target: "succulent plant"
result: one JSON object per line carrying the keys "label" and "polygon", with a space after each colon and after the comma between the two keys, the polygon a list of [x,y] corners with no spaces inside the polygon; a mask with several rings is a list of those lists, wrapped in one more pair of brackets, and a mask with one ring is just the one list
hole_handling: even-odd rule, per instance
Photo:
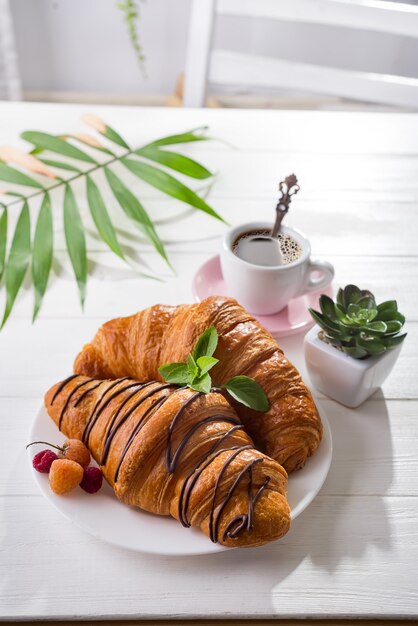
{"label": "succulent plant", "polygon": [[399,334],[405,322],[405,318],[398,310],[396,300],[390,300],[377,304],[374,296],[369,290],[360,290],[356,285],[347,285],[344,289],[340,288],[335,303],[329,296],[321,295],[319,302],[321,312],[310,309],[310,313],[323,332],[323,339],[352,357],[358,359],[363,359],[369,356],[379,355],[397,346],[404,340],[406,333]]}

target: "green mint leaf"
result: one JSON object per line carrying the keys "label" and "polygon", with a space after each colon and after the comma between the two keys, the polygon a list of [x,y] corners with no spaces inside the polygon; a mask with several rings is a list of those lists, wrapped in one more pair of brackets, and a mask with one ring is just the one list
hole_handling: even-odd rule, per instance
{"label": "green mint leaf", "polygon": [[199,374],[199,369],[192,355],[189,355],[187,359],[188,378],[189,383],[193,381]]}
{"label": "green mint leaf", "polygon": [[256,381],[249,377],[241,375],[231,378],[224,386],[232,397],[239,402],[252,409],[262,412],[266,412],[269,408],[269,403],[264,391],[260,385]]}
{"label": "green mint leaf", "polygon": [[219,360],[213,357],[209,356],[203,356],[198,358],[196,362],[199,368],[201,376],[202,376],[208,372],[215,365],[219,362]]}
{"label": "green mint leaf", "polygon": [[189,379],[189,372],[188,367],[186,363],[176,363],[176,362],[161,366],[158,370],[161,375],[165,381],[169,383],[173,383],[183,385],[187,384]]}
{"label": "green mint leaf", "polygon": [[195,360],[203,356],[207,356],[211,357],[214,353],[216,349],[218,341],[218,335],[216,330],[214,326],[211,326],[202,333],[199,338],[196,344],[192,354]]}
{"label": "green mint leaf", "polygon": [[188,386],[194,390],[207,394],[209,393],[211,389],[212,383],[210,375],[207,373],[200,378],[191,382]]}

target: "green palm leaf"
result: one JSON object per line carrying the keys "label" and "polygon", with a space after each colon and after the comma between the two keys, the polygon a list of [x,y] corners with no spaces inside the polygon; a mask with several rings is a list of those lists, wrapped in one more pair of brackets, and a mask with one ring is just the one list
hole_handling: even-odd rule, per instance
{"label": "green palm leaf", "polygon": [[48,150],[72,158],[90,163],[96,163],[96,161],[88,154],[64,140],[51,134],[35,131],[26,131],[21,134],[21,137],[34,145],[37,150]]}
{"label": "green palm leaf", "polygon": [[176,152],[166,151],[153,146],[148,146],[136,151],[136,154],[158,163],[166,167],[170,168],[190,177],[197,179],[206,179],[214,175],[207,169],[199,163],[192,159]]}
{"label": "green palm leaf", "polygon": [[[99,187],[90,176],[93,171],[102,169],[117,201],[123,211],[145,235],[165,261],[170,265],[165,249],[147,212],[140,201],[120,178],[109,167],[114,161],[121,162],[140,179],[164,193],[220,220],[224,221],[205,201],[199,194],[168,173],[164,168],[168,168],[191,178],[203,180],[214,176],[208,169],[190,157],[160,148],[168,146],[209,140],[203,133],[205,126],[158,139],[134,151],[117,131],[93,116],[89,124],[109,140],[127,151],[124,155],[117,156],[107,148],[99,148],[110,155],[107,162],[99,162],[83,149],[83,137],[74,135],[82,147],[67,140],[71,135],[56,135],[30,130],[20,136],[32,144],[31,154],[41,154],[40,160],[48,166],[70,172],[66,179],[59,177],[47,187],[30,175],[0,160],[0,181],[33,188],[25,193],[10,190],[4,193],[15,198],[8,204],[13,205],[24,201],[10,246],[7,241],[9,207],[0,201],[0,278],[5,281],[6,303],[2,324],[8,319],[30,263],[32,267],[31,276],[35,291],[34,320],[38,314],[48,285],[53,255],[53,215],[48,192],[58,187],[64,187],[64,202],[63,211],[65,240],[69,256],[79,288],[82,306],[85,298],[88,268],[85,231],[77,203],[69,183],[75,179],[86,178],[86,195],[91,215],[99,235],[109,248],[119,257],[130,263],[120,244]],[[41,194],[44,198],[37,218],[34,236],[32,263],[31,258],[30,216],[27,200]],[[57,154],[62,158],[42,158],[45,151]],[[378,318],[382,320],[387,312],[382,310]],[[158,277],[143,273],[145,277],[154,278]],[[74,164],[66,159],[78,161]],[[85,144],[93,147],[86,139]]]}
{"label": "green palm leaf", "polygon": [[7,236],[8,214],[7,207],[3,204],[3,210],[2,214],[0,218],[0,282],[1,280],[5,266],[6,250]]}
{"label": "green palm leaf", "polygon": [[35,300],[33,316],[33,321],[35,320],[40,309],[47,286],[52,263],[53,251],[53,224],[51,207],[49,195],[47,192],[44,196],[38,216],[33,243],[32,260],[32,276],[35,293]]}
{"label": "green palm leaf", "polygon": [[126,142],[113,128],[108,125],[106,125],[106,130],[103,132],[101,134],[113,142],[122,147],[129,150],[129,146]]}
{"label": "green palm leaf", "polygon": [[43,189],[43,185],[36,180],[29,176],[10,166],[0,162],[0,180],[11,183],[31,187]]}
{"label": "green palm leaf", "polygon": [[124,259],[124,255],[120,246],[106,207],[101,194],[97,186],[90,176],[86,176],[87,198],[91,214],[99,234],[103,240],[116,255],[123,259]]}
{"label": "green palm leaf", "polygon": [[93,149],[111,156],[115,156],[115,154],[108,148],[102,145],[94,145],[90,143],[86,140],[79,136],[71,136],[72,139],[85,145],[92,149]]}
{"label": "green palm leaf", "polygon": [[19,198],[23,201],[25,199],[25,195],[20,192],[13,191],[9,190],[8,190],[4,192],[4,195],[11,196],[18,198]]}
{"label": "green palm leaf", "polygon": [[121,161],[133,174],[164,193],[198,209],[224,222],[226,221],[208,205],[204,200],[188,187],[175,178],[160,169],[145,163],[122,157]]}
{"label": "green palm leaf", "polygon": [[75,166],[74,165],[59,161],[48,159],[40,159],[44,164],[53,167],[69,171],[80,173],[81,171],[80,169]]}
{"label": "green palm leaf", "polygon": [[1,327],[3,327],[9,316],[12,310],[14,303],[23,281],[29,264],[30,256],[30,221],[29,208],[27,202],[25,201],[19,216],[14,233],[5,270],[6,304]]}
{"label": "green palm leaf", "polygon": [[81,218],[74,194],[70,186],[67,184],[65,189],[64,200],[64,229],[67,248],[76,279],[79,289],[81,303],[84,307],[87,277],[87,264],[86,243],[85,234]]}
{"label": "green palm leaf", "polygon": [[176,144],[183,143],[187,143],[199,141],[205,141],[211,138],[206,136],[197,134],[196,133],[207,129],[206,125],[180,134],[177,134],[161,138],[147,144],[143,147],[156,146],[163,146]]}
{"label": "green palm leaf", "polygon": [[106,166],[104,169],[107,180],[117,201],[127,216],[131,218],[134,222],[150,240],[159,254],[163,257],[166,262],[171,266],[162,243],[156,232],[153,224],[149,217],[147,212],[139,201],[113,171]]}

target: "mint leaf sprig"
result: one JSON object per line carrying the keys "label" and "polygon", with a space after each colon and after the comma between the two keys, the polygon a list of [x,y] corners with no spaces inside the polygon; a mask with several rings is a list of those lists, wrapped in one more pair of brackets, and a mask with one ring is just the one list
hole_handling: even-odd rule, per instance
{"label": "mint leaf sprig", "polygon": [[[220,361],[212,355],[216,352],[218,341],[218,335],[215,327],[211,326],[200,335],[192,353],[188,355],[186,362],[176,362],[161,366],[158,371],[167,383],[177,384],[181,387],[188,387],[196,391],[207,394],[212,390],[212,381],[209,371]],[[265,413],[269,408],[269,403],[263,388],[254,380],[248,376],[240,375],[232,378],[222,386],[220,391],[224,390],[233,398],[249,408]]]}

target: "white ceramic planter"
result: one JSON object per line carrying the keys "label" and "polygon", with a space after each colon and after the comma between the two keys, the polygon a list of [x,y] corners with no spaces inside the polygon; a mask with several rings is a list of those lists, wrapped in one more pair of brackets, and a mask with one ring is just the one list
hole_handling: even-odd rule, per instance
{"label": "white ceramic planter", "polygon": [[380,387],[391,371],[397,359],[403,343],[380,356],[372,357],[362,360],[352,358],[319,338],[320,327],[316,325],[305,335],[304,344],[305,360],[312,383],[317,389],[331,398],[348,407],[353,408],[358,407]]}

